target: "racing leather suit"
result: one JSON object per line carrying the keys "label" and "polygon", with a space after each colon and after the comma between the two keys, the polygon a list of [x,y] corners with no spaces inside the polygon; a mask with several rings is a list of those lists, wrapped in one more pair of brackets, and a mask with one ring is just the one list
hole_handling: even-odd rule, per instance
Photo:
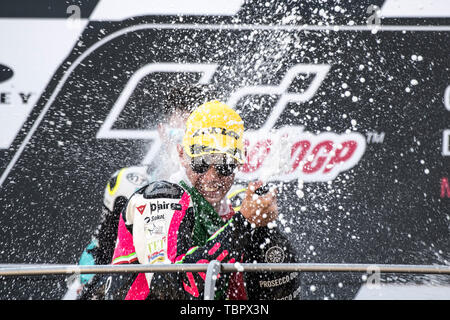
{"label": "racing leather suit", "polygon": [[[152,264],[157,263],[207,263],[212,260],[227,262],[296,262],[296,255],[286,238],[275,228],[261,227],[253,229],[241,214],[228,207],[228,214],[220,217],[200,195],[196,190],[183,181],[178,184],[162,181],[156,181],[138,190],[128,201],[120,216],[118,237],[114,255],[113,264],[130,263]],[[183,273],[127,274],[99,275],[95,285],[85,292],[84,296],[96,299],[202,299],[203,294],[205,274],[201,272],[197,273],[187,272]],[[216,299],[294,299],[298,297],[299,279],[297,273],[248,272],[250,273],[221,274],[216,284],[219,289],[216,293]]]}

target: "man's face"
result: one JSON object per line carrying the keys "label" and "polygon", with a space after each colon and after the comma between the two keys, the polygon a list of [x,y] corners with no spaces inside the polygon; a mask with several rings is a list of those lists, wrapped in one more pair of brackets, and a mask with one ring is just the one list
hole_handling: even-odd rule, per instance
{"label": "man's face", "polygon": [[[205,162],[195,158],[192,159],[185,154],[181,144],[178,147],[181,163],[185,169],[187,176],[191,183],[215,209],[219,208],[222,200],[223,200],[233,184],[237,167],[238,166],[228,166],[229,162],[224,163],[224,154],[215,154],[207,156]],[[196,164],[205,171],[201,173],[197,172]],[[231,169],[231,174],[229,174]]]}

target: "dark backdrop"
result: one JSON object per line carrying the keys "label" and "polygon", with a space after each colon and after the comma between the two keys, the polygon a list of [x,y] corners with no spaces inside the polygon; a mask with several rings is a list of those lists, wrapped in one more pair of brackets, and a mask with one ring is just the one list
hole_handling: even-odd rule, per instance
{"label": "dark backdrop", "polygon": [[[286,233],[298,249],[303,262],[348,263],[449,264],[449,194],[441,195],[441,180],[449,176],[450,158],[442,154],[444,130],[449,128],[450,112],[444,107],[444,92],[450,81],[450,31],[381,30],[375,33],[365,29],[369,1],[339,5],[347,10],[345,14],[334,11],[337,1],[311,1],[300,5],[273,1],[267,6],[262,2],[251,1],[245,3],[235,17],[205,16],[147,16],[118,21],[90,21],[79,41],[54,75],[10,149],[0,153],[0,172],[6,168],[34,123],[43,117],[0,189],[0,263],[44,263],[75,264],[99,221],[105,180],[118,168],[139,163],[152,145],[152,141],[129,139],[97,139],[96,135],[131,76],[142,67],[151,63],[213,63],[218,65],[210,81],[229,95],[243,86],[279,85],[288,70],[298,64],[324,64],[330,66],[329,72],[313,97],[305,102],[289,102],[274,126],[299,126],[316,135],[328,131],[343,135],[355,131],[366,139],[365,153],[352,169],[342,172],[331,182],[303,182],[303,197],[298,198],[298,179],[280,184],[280,206]],[[114,123],[114,129],[154,129],[158,121],[161,103],[167,90],[179,83],[199,81],[199,73],[160,73],[148,74],[141,80]],[[363,282],[361,274],[317,274],[302,274],[305,285],[301,295],[305,299],[352,299]],[[1,299],[60,299],[65,290],[64,276],[1,278],[0,295]],[[258,129],[281,96],[260,94],[239,100],[238,106],[250,129]],[[1,5],[2,16],[27,17],[33,12],[40,17],[65,17],[65,7],[41,5],[50,1],[12,1]],[[435,26],[448,25],[448,19],[382,19],[382,25]],[[299,92],[310,85],[310,74],[292,81],[289,92]],[[419,282],[431,277],[384,276],[383,281]],[[322,8],[335,15],[335,19],[325,18],[314,8]],[[301,16],[302,20],[286,20],[293,12]],[[96,3],[87,1],[85,5],[90,13]],[[256,111],[247,106],[257,102],[262,108]],[[326,27],[326,23],[347,26],[336,29]],[[432,278],[445,283],[445,278]]]}

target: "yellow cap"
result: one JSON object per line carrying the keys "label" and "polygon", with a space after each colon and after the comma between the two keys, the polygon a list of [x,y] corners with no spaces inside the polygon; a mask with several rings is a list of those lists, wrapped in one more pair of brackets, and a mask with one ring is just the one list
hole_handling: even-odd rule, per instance
{"label": "yellow cap", "polygon": [[216,100],[205,103],[194,110],[187,120],[185,134],[183,140],[183,145],[186,153],[191,157],[196,157],[208,154],[221,153],[229,155],[240,163],[244,163],[244,152],[243,139],[244,127],[242,119],[232,108],[225,104]]}

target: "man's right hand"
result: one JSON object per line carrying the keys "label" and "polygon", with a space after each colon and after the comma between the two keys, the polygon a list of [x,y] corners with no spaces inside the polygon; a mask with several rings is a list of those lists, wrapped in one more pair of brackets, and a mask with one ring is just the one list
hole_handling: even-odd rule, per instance
{"label": "man's right hand", "polygon": [[245,198],[242,203],[240,211],[247,221],[251,223],[257,227],[266,226],[270,222],[274,221],[278,216],[278,211],[276,193],[276,188],[272,189],[268,192],[262,195],[258,195],[255,191],[259,188],[263,186],[263,181],[257,181],[255,182],[250,182],[247,189]]}

